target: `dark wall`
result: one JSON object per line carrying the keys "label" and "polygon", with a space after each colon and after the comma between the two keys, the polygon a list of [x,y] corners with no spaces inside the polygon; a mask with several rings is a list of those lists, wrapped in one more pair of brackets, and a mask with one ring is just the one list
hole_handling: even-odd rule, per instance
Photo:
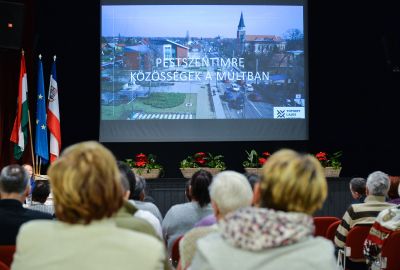
{"label": "dark wall", "polygon": [[[382,1],[380,6],[365,3],[361,5],[342,0],[328,3],[324,1],[310,0],[309,5],[309,25],[310,137],[310,141],[272,142],[133,143],[110,143],[106,144],[115,154],[119,160],[132,157],[138,152],[153,153],[166,168],[166,177],[180,177],[178,166],[180,160],[197,151],[207,151],[224,155],[229,169],[242,170],[241,163],[245,158],[245,150],[268,151],[272,152],[283,147],[289,147],[297,150],[314,152],[344,150],[342,176],[365,176],[372,171],[378,169],[394,175],[400,174],[397,155],[400,151],[400,143],[394,130],[399,118],[398,108],[400,84],[399,77],[388,69],[385,60],[382,39],[386,34],[397,31],[394,25],[396,9],[391,1]],[[99,64],[100,4],[95,1],[69,1],[62,4],[58,1],[43,1],[34,1],[37,5],[33,12],[36,17],[37,25],[32,50],[44,54],[45,77],[48,77],[52,55],[57,53],[57,66],[59,89],[63,147],[84,140],[97,140],[99,121]]]}

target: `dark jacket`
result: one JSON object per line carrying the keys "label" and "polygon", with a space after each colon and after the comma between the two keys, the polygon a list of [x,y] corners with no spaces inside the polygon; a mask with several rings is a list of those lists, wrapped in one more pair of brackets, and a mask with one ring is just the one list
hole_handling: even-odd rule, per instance
{"label": "dark jacket", "polygon": [[42,219],[52,219],[52,215],[45,213],[24,208],[22,205],[22,203],[17,200],[13,199],[0,199],[0,245],[16,245],[16,239],[19,229],[23,223],[27,222],[31,220]]}

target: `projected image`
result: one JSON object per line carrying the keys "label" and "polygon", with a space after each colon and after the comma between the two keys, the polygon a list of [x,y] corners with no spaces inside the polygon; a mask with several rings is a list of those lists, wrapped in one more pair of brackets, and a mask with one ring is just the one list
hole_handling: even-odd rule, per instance
{"label": "projected image", "polygon": [[286,119],[290,118],[305,119],[305,92],[303,6],[270,6],[166,5],[160,6],[142,5],[128,6],[102,6],[101,69],[101,120],[178,120],[201,119]]}

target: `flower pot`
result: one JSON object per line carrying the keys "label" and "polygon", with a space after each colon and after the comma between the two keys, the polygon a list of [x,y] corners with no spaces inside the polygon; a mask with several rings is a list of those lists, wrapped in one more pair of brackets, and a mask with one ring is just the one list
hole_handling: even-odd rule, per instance
{"label": "flower pot", "polygon": [[182,175],[186,178],[191,178],[194,173],[202,169],[207,171],[211,173],[213,176],[220,172],[222,170],[219,168],[215,168],[203,167],[199,167],[197,168],[180,168]]}
{"label": "flower pot", "polygon": [[161,171],[160,169],[155,169],[137,168],[132,168],[132,170],[134,173],[143,177],[147,180],[148,179],[154,179],[159,178]]}
{"label": "flower pot", "polygon": [[246,172],[246,173],[251,174],[255,174],[259,176],[261,176],[262,168],[253,168],[247,167],[249,168],[244,168]]}
{"label": "flower pot", "polygon": [[340,173],[342,168],[340,167],[341,168],[328,167],[324,167],[324,172],[326,177],[339,177]]}

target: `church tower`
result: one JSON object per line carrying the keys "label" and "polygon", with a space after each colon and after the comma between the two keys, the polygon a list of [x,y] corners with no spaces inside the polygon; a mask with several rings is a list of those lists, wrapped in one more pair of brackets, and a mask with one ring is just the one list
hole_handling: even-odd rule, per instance
{"label": "church tower", "polygon": [[237,32],[237,41],[238,51],[240,55],[244,53],[245,49],[245,41],[246,37],[245,26],[243,17],[243,13],[241,12],[240,20],[238,25]]}

